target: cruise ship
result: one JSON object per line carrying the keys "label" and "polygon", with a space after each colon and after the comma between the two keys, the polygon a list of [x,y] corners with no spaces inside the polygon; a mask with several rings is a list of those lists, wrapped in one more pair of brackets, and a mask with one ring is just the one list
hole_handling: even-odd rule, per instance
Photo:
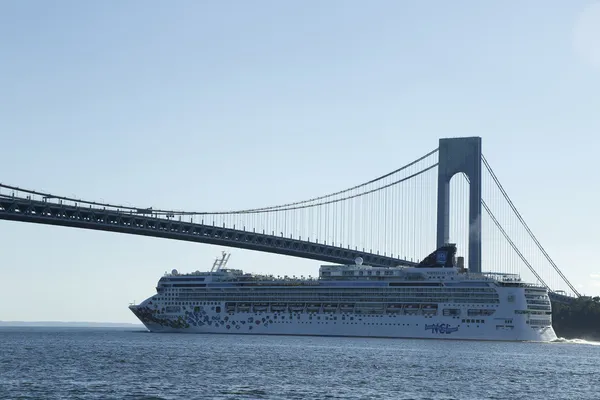
{"label": "cruise ship", "polygon": [[211,271],[182,274],[175,270],[159,279],[155,295],[136,305],[130,305],[130,309],[151,332],[225,333],[242,334],[303,335],[435,339],[526,341],[551,341],[557,339],[551,321],[551,305],[546,287],[522,282],[518,275],[493,273],[471,273],[465,270],[463,257],[456,258],[456,245],[448,244],[438,249],[415,266],[379,267],[364,265],[359,257],[353,265],[322,265],[317,278],[294,278],[252,274],[226,267],[230,256],[225,253],[213,264]]}

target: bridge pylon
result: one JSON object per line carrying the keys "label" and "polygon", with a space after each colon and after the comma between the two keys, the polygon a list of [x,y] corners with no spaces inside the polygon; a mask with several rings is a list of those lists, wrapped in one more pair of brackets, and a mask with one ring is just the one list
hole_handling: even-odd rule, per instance
{"label": "bridge pylon", "polygon": [[469,202],[468,268],[472,272],[481,272],[481,232],[482,224],[481,220],[482,208],[481,202],[482,190],[482,141],[480,137],[467,137],[465,138],[444,138],[439,140],[438,167],[438,192],[437,215],[437,246],[440,247],[449,242],[450,222],[450,180],[456,173],[463,173],[467,175],[470,181]]}

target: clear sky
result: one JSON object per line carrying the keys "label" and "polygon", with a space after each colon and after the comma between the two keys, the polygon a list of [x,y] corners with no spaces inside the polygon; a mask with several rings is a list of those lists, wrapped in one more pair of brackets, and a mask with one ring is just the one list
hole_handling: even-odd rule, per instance
{"label": "clear sky", "polygon": [[[410,2],[394,1],[176,1],[15,1],[0,1],[0,182],[81,198],[164,208],[204,210],[256,207],[294,201],[348,187],[397,168],[436,147],[439,137],[483,136],[484,153],[527,222],[564,272],[585,294],[600,294],[600,269],[595,259],[600,218],[595,210],[600,194],[598,158],[600,123],[600,3],[579,0]],[[167,270],[207,270],[223,248],[127,235],[0,221],[0,320],[137,321],[126,305],[152,295],[157,280]],[[316,274],[319,262],[233,249],[232,266],[258,272],[281,274]]]}

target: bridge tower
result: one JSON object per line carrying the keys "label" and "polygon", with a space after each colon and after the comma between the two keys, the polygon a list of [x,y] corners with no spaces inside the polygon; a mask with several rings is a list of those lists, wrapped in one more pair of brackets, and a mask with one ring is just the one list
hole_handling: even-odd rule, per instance
{"label": "bridge tower", "polygon": [[481,214],[482,178],[481,174],[482,160],[482,142],[480,137],[468,137],[466,138],[450,138],[440,139],[439,144],[437,223],[437,246],[440,247],[449,241],[450,215],[450,180],[456,173],[465,173],[470,180],[469,203],[468,270],[472,272],[481,272]]}

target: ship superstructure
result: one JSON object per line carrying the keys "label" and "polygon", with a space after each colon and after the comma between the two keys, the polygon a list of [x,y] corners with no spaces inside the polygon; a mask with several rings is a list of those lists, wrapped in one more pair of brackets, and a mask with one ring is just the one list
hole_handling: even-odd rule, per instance
{"label": "ship superstructure", "polygon": [[455,263],[456,245],[448,244],[438,249],[414,267],[375,267],[364,265],[359,258],[354,265],[325,265],[320,267],[318,278],[278,277],[245,273],[241,270],[227,268],[228,253],[215,261],[211,271],[180,274],[176,269],[160,278],[154,296],[130,308],[151,332],[161,332],[316,335],[412,338],[438,338],[496,340],[549,341],[557,339],[552,327],[550,301],[545,287],[522,282],[517,275],[485,273],[474,275]]}

